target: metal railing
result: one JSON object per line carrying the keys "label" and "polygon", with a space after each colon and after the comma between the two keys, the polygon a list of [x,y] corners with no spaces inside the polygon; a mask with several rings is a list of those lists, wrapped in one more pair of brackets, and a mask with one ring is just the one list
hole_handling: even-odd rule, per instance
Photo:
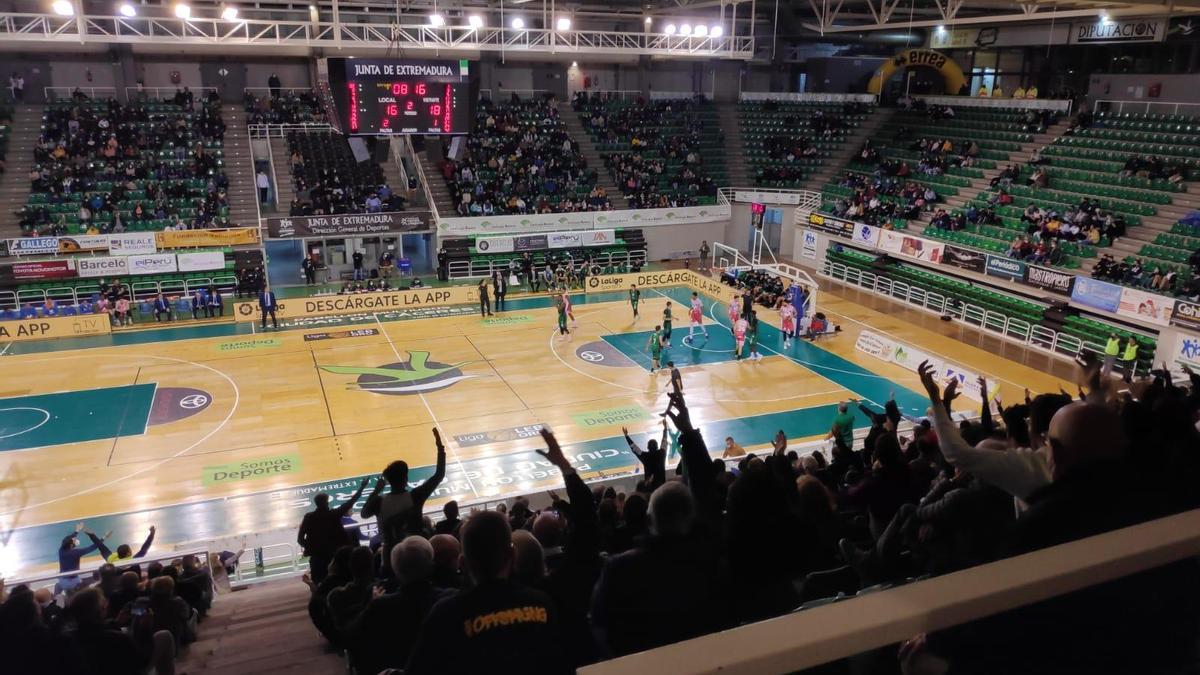
{"label": "metal railing", "polygon": [[327,123],[296,123],[292,124],[256,124],[246,125],[248,136],[253,139],[286,138],[288,133],[294,132],[305,133],[332,133],[336,130]]}
{"label": "metal railing", "polygon": [[99,99],[116,98],[117,94],[117,89],[113,87],[60,87],[52,86],[43,88],[45,99],[50,102],[72,99],[76,91],[83,93],[92,99]]}
{"label": "metal railing", "polygon": [[912,287],[905,283],[843,264],[826,260],[820,272],[823,276],[867,289],[878,294],[894,298],[922,308],[941,316],[949,316],[962,322],[997,334],[1023,345],[1031,346],[1060,356],[1073,357],[1085,349],[1098,354],[1103,354],[1103,345],[1088,341],[988,309],[934,292]]}
{"label": "metal railing", "polygon": [[[509,260],[520,260],[520,255],[515,255],[511,258],[503,260],[459,260],[447,262],[448,277],[456,279],[466,279],[490,277],[496,271],[508,274],[510,269]],[[645,251],[638,251],[614,252],[593,262],[602,266],[606,264],[617,265],[624,264],[632,267],[635,264],[646,265],[647,258]],[[535,274],[545,269],[546,265],[535,263],[532,268]]]}
{"label": "metal railing", "polygon": [[432,222],[436,224],[441,221],[437,206],[436,200],[431,190],[431,185],[428,180],[420,157],[415,150],[412,144],[411,136],[405,136],[407,146],[412,158],[420,185],[420,189],[424,192],[427,204],[432,216]]}
{"label": "metal railing", "polygon": [[[126,100],[131,101],[140,98],[151,100],[165,100],[173,98],[178,93],[185,89],[185,84],[176,86],[152,87],[125,87]],[[188,91],[192,93],[196,101],[201,101],[211,93],[219,90],[215,87],[206,87],[202,86],[194,87],[187,86]]]}
{"label": "metal railing", "polygon": [[[129,283],[133,300],[138,301],[153,298],[160,292],[167,296],[180,295],[189,295],[195,290],[212,286],[223,292],[231,292],[236,289],[237,279],[232,275],[215,275],[211,277],[160,281],[136,281]],[[98,283],[40,289],[28,289],[0,292],[0,309],[16,309],[28,303],[39,304],[49,299],[59,303],[78,305],[84,300],[89,300],[100,291]]]}
{"label": "metal railing", "polygon": [[911,98],[922,99],[928,104],[942,105],[955,107],[1037,110],[1051,110],[1069,114],[1073,102],[1069,99],[1020,99],[959,96],[917,95]]}
{"label": "metal railing", "polygon": [[1126,112],[1144,114],[1163,114],[1178,115],[1182,114],[1194,117],[1200,117],[1200,103],[1160,102],[1162,101],[1098,99],[1094,102],[1094,111],[1121,114]]}
{"label": "metal railing", "polygon": [[[281,93],[285,96],[289,94],[304,92],[313,92],[313,87],[280,87]],[[242,92],[254,94],[257,98],[259,92],[266,95],[270,95],[272,88],[268,87],[244,87]]]}
{"label": "metal railing", "polygon": [[[739,201],[737,197],[739,192],[744,197],[750,197],[754,200],[761,199],[761,203],[773,206],[791,206],[799,209],[816,210],[822,205],[822,193],[808,190],[754,187],[723,187],[718,189],[719,203],[726,204]],[[750,203],[742,199],[740,203]]]}
{"label": "metal railing", "polygon": [[641,90],[609,90],[587,89],[582,89],[572,93],[571,98],[580,93],[585,93],[590,101],[593,95],[598,94],[606,100],[617,99],[623,100],[628,99],[635,99],[643,95]]}

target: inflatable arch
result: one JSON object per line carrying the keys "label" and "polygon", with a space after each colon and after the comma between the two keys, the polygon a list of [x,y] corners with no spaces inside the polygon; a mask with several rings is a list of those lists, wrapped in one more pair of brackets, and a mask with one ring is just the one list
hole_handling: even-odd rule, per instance
{"label": "inflatable arch", "polygon": [[884,84],[898,71],[909,66],[932,68],[939,71],[945,83],[945,92],[949,95],[957,95],[966,83],[965,76],[956,62],[944,54],[928,49],[909,49],[901,52],[883,64],[870,79],[867,88],[868,93],[880,94]]}

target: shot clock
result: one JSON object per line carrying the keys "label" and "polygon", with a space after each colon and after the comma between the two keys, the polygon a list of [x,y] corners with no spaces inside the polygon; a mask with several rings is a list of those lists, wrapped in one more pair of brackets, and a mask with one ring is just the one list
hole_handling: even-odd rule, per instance
{"label": "shot clock", "polygon": [[446,135],[469,133],[470,127],[468,61],[391,60],[330,58],[328,62],[330,88],[339,122],[344,133],[353,135],[430,134]]}

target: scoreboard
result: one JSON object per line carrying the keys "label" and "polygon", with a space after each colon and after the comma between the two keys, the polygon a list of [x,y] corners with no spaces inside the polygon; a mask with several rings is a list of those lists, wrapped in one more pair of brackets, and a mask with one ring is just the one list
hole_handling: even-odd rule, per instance
{"label": "scoreboard", "polygon": [[469,73],[467,60],[449,61],[394,59],[365,59],[329,58],[328,63],[329,87],[338,121],[344,133],[353,135],[430,134],[465,134],[470,131],[471,119],[469,101]]}

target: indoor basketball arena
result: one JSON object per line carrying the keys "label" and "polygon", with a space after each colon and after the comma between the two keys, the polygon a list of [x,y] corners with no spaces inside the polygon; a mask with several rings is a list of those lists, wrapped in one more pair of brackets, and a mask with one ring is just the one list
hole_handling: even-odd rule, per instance
{"label": "indoor basketball arena", "polygon": [[1148,674],[1200,673],[1200,88],[1200,4],[1078,0],[687,0],[590,4],[586,0],[350,1],[14,0],[0,10],[0,179],[0,672],[16,675],[341,674]]}

